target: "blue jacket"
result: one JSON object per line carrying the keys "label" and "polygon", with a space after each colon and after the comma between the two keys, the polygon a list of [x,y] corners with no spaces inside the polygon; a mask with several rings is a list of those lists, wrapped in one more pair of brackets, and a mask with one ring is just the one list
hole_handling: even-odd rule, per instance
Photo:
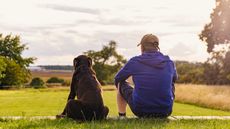
{"label": "blue jacket", "polygon": [[172,112],[172,109],[174,97],[174,83],[177,78],[177,75],[175,67],[173,61],[167,56],[165,56],[161,53],[157,51],[152,51],[154,52],[146,52],[141,55],[131,58],[123,68],[119,71],[115,77],[115,85],[116,85],[121,81],[125,81],[128,77],[132,76],[134,84],[134,90],[132,95],[133,99],[133,104],[135,111],[147,113],[160,113],[167,114]]}

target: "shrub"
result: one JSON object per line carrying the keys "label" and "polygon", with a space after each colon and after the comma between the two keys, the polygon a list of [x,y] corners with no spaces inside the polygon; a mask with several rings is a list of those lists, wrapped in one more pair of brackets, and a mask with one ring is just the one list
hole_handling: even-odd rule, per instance
{"label": "shrub", "polygon": [[44,82],[41,78],[37,77],[35,78],[33,78],[30,84],[30,86],[31,86],[35,88],[44,88],[45,86],[44,85],[45,83]]}
{"label": "shrub", "polygon": [[59,83],[63,84],[64,83],[64,79],[63,79],[56,77],[52,77],[50,78],[45,82],[48,83]]}
{"label": "shrub", "polygon": [[65,80],[63,84],[62,82],[62,86],[70,86],[71,82],[70,80]]}

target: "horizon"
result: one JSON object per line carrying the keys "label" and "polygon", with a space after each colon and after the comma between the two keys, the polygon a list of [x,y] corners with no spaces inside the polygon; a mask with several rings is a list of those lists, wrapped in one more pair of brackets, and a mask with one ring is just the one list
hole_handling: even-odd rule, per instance
{"label": "horizon", "polygon": [[160,40],[160,46],[162,54],[169,55],[172,60],[179,60],[193,62],[205,62],[209,56],[206,50],[206,44],[199,40],[198,34],[202,31],[204,25],[210,22],[210,15],[215,5],[215,0],[211,1],[207,0],[196,0],[192,1],[188,0],[180,0],[172,1],[168,0],[162,1],[136,1],[126,0],[125,2],[120,0],[116,1],[101,0],[92,2],[89,0],[81,0],[77,1],[71,0],[67,2],[63,0],[51,1],[46,1],[26,0],[16,1],[10,0],[6,1],[0,0],[1,4],[0,17],[1,15],[0,24],[1,32],[4,36],[8,34],[16,35],[20,35],[22,43],[26,43],[29,48],[23,54],[24,57],[36,57],[38,58],[32,66],[45,65],[72,65],[72,61],[75,56],[79,55],[88,50],[100,50],[102,46],[108,44],[111,39],[117,42],[117,51],[124,56],[127,60],[132,57],[140,54],[140,47],[135,47],[145,33],[152,33],[158,36]]}

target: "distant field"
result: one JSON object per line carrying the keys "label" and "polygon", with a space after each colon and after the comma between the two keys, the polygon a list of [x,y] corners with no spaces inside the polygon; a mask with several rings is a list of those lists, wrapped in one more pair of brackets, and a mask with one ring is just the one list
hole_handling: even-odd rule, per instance
{"label": "distant field", "polygon": [[204,107],[205,107],[230,111],[230,86],[216,86],[198,85],[192,85],[176,84],[176,101],[182,103],[186,103],[198,105]]}
{"label": "distant field", "polygon": [[39,77],[43,79],[45,81],[46,81],[51,77],[57,77],[61,78],[65,80],[71,80],[73,72],[72,71],[58,70],[47,70],[45,71],[32,71],[31,73],[33,78],[34,77]]}

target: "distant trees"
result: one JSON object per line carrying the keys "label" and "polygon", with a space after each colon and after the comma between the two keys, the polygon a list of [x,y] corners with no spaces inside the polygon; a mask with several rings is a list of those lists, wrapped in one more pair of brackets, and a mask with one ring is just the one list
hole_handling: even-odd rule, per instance
{"label": "distant trees", "polygon": [[117,45],[115,41],[110,41],[108,45],[104,45],[102,49],[103,50],[97,51],[90,50],[84,53],[85,54],[92,58],[93,62],[93,68],[95,71],[97,75],[98,80],[103,84],[112,84],[114,80],[113,80],[116,73],[126,62],[126,61],[123,56],[117,53],[116,49]]}
{"label": "distant trees", "polygon": [[59,83],[63,84],[65,81],[66,80],[56,77],[52,77],[50,78],[45,82],[48,83]]}
{"label": "distant trees", "polygon": [[5,75],[4,72],[6,69],[7,64],[5,63],[4,58],[5,57],[0,56],[0,65],[1,63],[0,68],[0,85],[1,83],[1,79],[4,78]]}
{"label": "distant trees", "polygon": [[206,83],[204,77],[204,64],[202,63],[193,63],[185,61],[176,61],[175,63],[176,65],[178,76],[179,77],[177,81],[177,83],[189,83],[198,84],[202,84]]}
{"label": "distant trees", "polygon": [[206,24],[203,30],[199,36],[201,40],[207,43],[207,52],[211,54],[212,57],[207,60],[205,64],[204,74],[207,84],[230,84],[230,0],[216,0],[216,7],[212,13],[211,14],[210,19],[211,17],[211,22],[207,24]]}
{"label": "distant trees", "polygon": [[69,65],[40,65],[38,66],[47,70],[71,70],[69,71],[73,70],[73,66]]}
{"label": "distant trees", "polygon": [[25,83],[29,81],[30,75],[29,69],[28,71],[27,68],[35,59],[36,58],[23,58],[22,56],[22,52],[27,49],[26,45],[25,44],[21,44],[20,37],[18,36],[7,35],[4,37],[1,33],[0,36],[0,60],[1,64],[0,69],[0,86],[5,85],[9,86],[14,85],[20,85]]}

